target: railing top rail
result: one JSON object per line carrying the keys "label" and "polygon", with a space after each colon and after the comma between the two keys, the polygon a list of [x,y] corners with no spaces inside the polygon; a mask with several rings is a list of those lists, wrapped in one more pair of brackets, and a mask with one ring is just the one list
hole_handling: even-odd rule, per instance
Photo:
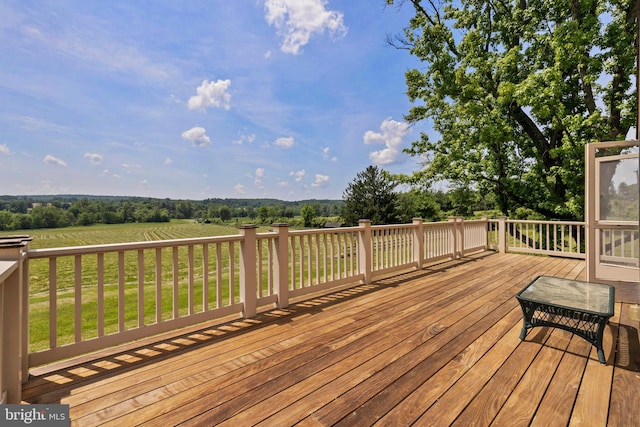
{"label": "railing top rail", "polygon": [[380,225],[375,225],[371,227],[373,230],[384,229],[391,229],[410,228],[414,228],[419,226],[416,224],[408,223],[406,224],[400,224]]}
{"label": "railing top rail", "polygon": [[2,260],[1,262],[0,260],[0,283],[4,282],[18,267],[18,262],[16,261],[6,261]]}
{"label": "railing top rail", "polygon": [[356,231],[361,230],[361,227],[355,226],[353,227],[344,227],[326,228],[316,229],[294,230],[290,230],[289,233],[291,235],[299,235],[316,234],[339,233],[344,233]]}
{"label": "railing top rail", "polygon": [[595,149],[602,149],[620,147],[630,147],[639,145],[637,140],[622,140],[620,141],[615,141],[595,142],[587,144],[589,147]]}
{"label": "railing top rail", "polygon": [[489,220],[485,218],[486,219],[482,219],[466,220],[465,219],[464,224],[484,223],[485,223]]}
{"label": "railing top rail", "polygon": [[424,228],[434,227],[451,226],[455,223],[447,221],[446,221],[442,221],[438,222],[434,222],[424,223],[422,224]]}
{"label": "railing top rail", "polygon": [[518,223],[541,224],[549,224],[572,225],[585,225],[585,221],[573,221],[551,220],[524,220],[512,219],[508,219],[506,223]]}
{"label": "railing top rail", "polygon": [[149,249],[171,247],[223,242],[240,241],[245,238],[240,235],[229,235],[225,236],[217,236],[179,239],[150,241],[120,243],[95,245],[77,246],[58,248],[32,249],[28,251],[29,258],[34,259],[55,256],[63,256],[114,252],[132,250]]}

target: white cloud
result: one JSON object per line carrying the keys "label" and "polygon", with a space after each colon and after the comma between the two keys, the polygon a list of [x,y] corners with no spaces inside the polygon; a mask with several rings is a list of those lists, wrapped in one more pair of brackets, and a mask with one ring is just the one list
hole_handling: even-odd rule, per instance
{"label": "white cloud", "polygon": [[315,182],[310,185],[313,187],[319,188],[323,187],[326,187],[329,183],[329,176],[325,175],[317,174],[315,176]]}
{"label": "white cloud", "polygon": [[246,142],[247,143],[253,143],[256,137],[255,133],[250,135],[241,135],[239,139],[235,140],[234,139],[231,144],[242,145]]}
{"label": "white cloud", "polygon": [[301,171],[294,172],[290,172],[290,176],[293,176],[295,181],[298,182],[299,182],[302,180],[306,173],[305,170],[299,170]]}
{"label": "white cloud", "polygon": [[322,155],[324,160],[329,160],[329,159],[334,162],[337,161],[337,157],[333,156],[333,158],[330,154],[330,149],[329,147],[326,147],[322,148]]}
{"label": "white cloud", "polygon": [[371,161],[377,165],[381,165],[394,163],[398,155],[401,151],[400,147],[404,136],[408,133],[410,129],[407,123],[395,121],[389,118],[382,122],[380,128],[382,132],[378,133],[371,131],[364,132],[364,144],[374,144],[381,143],[386,145],[385,149],[371,152],[369,156]]}
{"label": "white cloud", "polygon": [[173,163],[171,162],[173,162],[171,158],[166,158],[164,162],[165,165],[169,165]]}
{"label": "white cloud", "polygon": [[83,158],[88,158],[90,163],[94,165],[98,165],[102,163],[103,159],[103,156],[99,154],[93,153],[85,153]]}
{"label": "white cloud", "polygon": [[68,165],[64,161],[49,154],[48,154],[44,157],[43,162],[50,165],[62,166],[65,167]]}
{"label": "white cloud", "polygon": [[190,98],[188,102],[188,108],[191,110],[206,110],[207,107],[212,106],[219,108],[230,109],[230,104],[231,94],[227,91],[231,83],[231,80],[220,80],[209,82],[208,80],[204,80],[202,84],[197,89],[197,95]]}
{"label": "white cloud", "polygon": [[239,183],[234,186],[234,189],[237,194],[244,194],[246,193],[246,189],[245,186]]}
{"label": "white cloud", "polygon": [[181,135],[183,139],[191,141],[194,146],[204,147],[210,144],[210,138],[206,134],[206,129],[200,126],[196,126],[184,132]]}
{"label": "white cloud", "polygon": [[291,148],[295,143],[294,138],[292,137],[283,137],[276,139],[277,140],[273,143],[277,146],[283,148]]}
{"label": "white cloud", "polygon": [[279,35],[283,37],[281,48],[283,52],[297,55],[314,34],[322,34],[326,31],[333,37],[341,37],[346,34],[347,28],[344,24],[342,12],[332,11],[326,9],[327,0],[265,0],[265,18],[267,22],[275,27]]}
{"label": "white cloud", "polygon": [[0,154],[8,155],[11,154],[9,147],[8,148],[7,144],[0,144]]}
{"label": "white cloud", "polygon": [[255,176],[254,185],[255,185],[259,188],[263,189],[265,188],[262,180],[263,176],[264,178],[265,172],[264,168],[257,168],[255,172]]}

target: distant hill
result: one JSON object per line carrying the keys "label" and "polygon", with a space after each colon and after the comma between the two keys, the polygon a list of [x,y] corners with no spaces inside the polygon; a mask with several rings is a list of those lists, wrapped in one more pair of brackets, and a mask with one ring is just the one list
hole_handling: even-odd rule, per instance
{"label": "distant hill", "polygon": [[99,195],[75,194],[58,194],[54,195],[0,195],[0,202],[4,202],[27,201],[37,203],[50,203],[54,202],[71,203],[83,200],[127,201],[137,202],[144,201],[190,201],[195,203],[199,203],[221,205],[226,205],[230,207],[254,207],[280,205],[291,206],[299,206],[307,204],[337,204],[341,205],[343,201],[339,199],[335,200],[327,199],[308,199],[296,201],[288,201],[270,198],[219,198],[197,199],[182,199],[160,198],[137,196],[121,196]]}

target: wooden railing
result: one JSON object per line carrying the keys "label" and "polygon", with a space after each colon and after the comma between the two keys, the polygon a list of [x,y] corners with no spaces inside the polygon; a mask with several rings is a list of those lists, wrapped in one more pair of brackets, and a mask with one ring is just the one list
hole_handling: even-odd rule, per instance
{"label": "wooden railing", "polygon": [[[20,345],[20,371],[27,373],[29,368],[228,316],[254,317],[262,307],[287,307],[293,299],[320,292],[335,291],[413,269],[419,269],[432,262],[459,258],[470,252],[497,249],[562,256],[583,256],[581,224],[495,220],[464,221],[460,216],[445,222],[426,223],[417,218],[410,224],[375,226],[363,219],[357,227],[332,228],[312,230],[289,230],[288,224],[274,224],[269,232],[257,233],[256,226],[241,226],[238,235],[45,249],[23,250],[22,294],[11,298],[21,298],[20,302],[4,301],[3,313],[6,322],[6,307],[14,303],[24,307]],[[516,235],[527,244],[513,243]],[[21,257],[10,255],[14,261]],[[7,347],[3,345],[3,357]]]}
{"label": "wooden railing", "polygon": [[28,328],[27,265],[27,245],[31,239],[27,236],[14,236],[10,237],[0,237],[0,404],[21,402],[21,392],[22,382],[26,381],[28,369],[27,358],[22,356],[27,353]]}
{"label": "wooden railing", "polygon": [[600,249],[599,247],[600,259],[604,262],[615,265],[638,267],[640,251],[640,233],[636,225],[630,225],[626,226],[622,225],[610,226],[599,224],[598,230]]}
{"label": "wooden railing", "polygon": [[514,252],[546,255],[585,259],[585,233],[584,222],[556,221],[509,220],[505,217],[495,220],[489,220],[489,247],[504,252]]}

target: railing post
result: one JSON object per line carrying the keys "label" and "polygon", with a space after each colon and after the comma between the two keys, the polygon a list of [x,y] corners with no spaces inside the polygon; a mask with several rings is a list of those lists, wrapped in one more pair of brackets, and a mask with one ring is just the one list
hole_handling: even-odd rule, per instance
{"label": "railing post", "polygon": [[499,253],[506,253],[506,245],[507,223],[507,216],[500,216],[498,224],[498,235]]}
{"label": "railing post", "polygon": [[412,222],[415,226],[413,229],[413,257],[416,264],[416,269],[422,269],[423,265],[424,252],[423,225],[423,218],[413,218]]}
{"label": "railing post", "polygon": [[288,268],[289,264],[288,237],[288,224],[284,223],[272,224],[274,229],[278,234],[274,242],[275,246],[274,262],[275,266],[274,273],[274,286],[277,288],[273,291],[277,294],[277,308],[286,308],[289,304],[289,295]]}
{"label": "railing post", "polygon": [[359,226],[361,229],[358,234],[358,264],[360,272],[364,275],[363,283],[367,284],[372,281],[372,261],[371,257],[372,251],[372,240],[371,221],[367,219],[359,219]]}
{"label": "railing post", "polygon": [[464,256],[465,246],[465,234],[464,217],[460,216],[456,218],[458,234],[457,236],[458,244],[457,243],[458,251],[457,258],[460,258]]}
{"label": "railing post", "polygon": [[250,224],[239,226],[240,234],[245,237],[241,240],[240,247],[240,297],[244,307],[242,315],[246,318],[251,318],[256,316],[257,312],[257,264],[256,243],[257,245],[256,233],[257,225]]}
{"label": "railing post", "polygon": [[450,237],[451,235],[451,258],[456,259],[458,254],[458,250],[457,227],[457,217],[448,217],[448,221],[451,223]]}
{"label": "railing post", "polygon": [[484,223],[484,230],[487,230],[487,233],[484,233],[482,237],[483,239],[483,251],[487,251],[489,247],[488,230],[489,230],[488,226],[489,222],[487,216],[483,216],[481,219]]}
{"label": "railing post", "polygon": [[31,238],[27,236],[8,236],[0,239],[0,262],[3,266],[0,273],[10,273],[0,281],[0,403],[16,404],[21,402],[22,383],[27,381],[28,377],[28,284],[24,279],[24,271],[27,254],[26,248]]}

